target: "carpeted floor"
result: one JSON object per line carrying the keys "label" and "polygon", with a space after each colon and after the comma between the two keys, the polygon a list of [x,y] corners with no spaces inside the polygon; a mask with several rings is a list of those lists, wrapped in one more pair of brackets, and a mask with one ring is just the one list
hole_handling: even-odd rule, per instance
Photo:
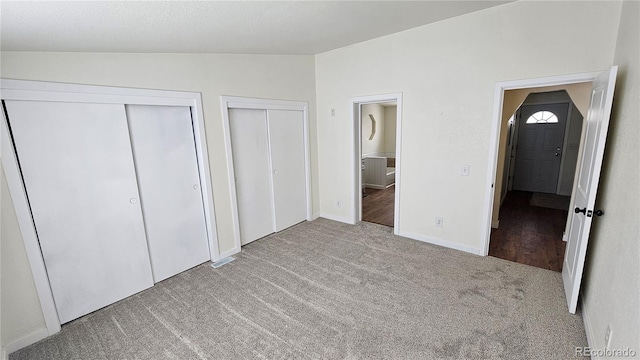
{"label": "carpeted floor", "polygon": [[65,325],[60,333],[10,355],[10,359],[294,359],[308,358],[317,359],[573,359],[575,347],[587,346],[581,314],[572,315],[567,312],[560,274],[491,257],[481,257],[395,236],[388,227],[364,222],[354,226],[318,218],[245,246],[235,261],[216,269],[204,264],[166,280],[143,292]]}

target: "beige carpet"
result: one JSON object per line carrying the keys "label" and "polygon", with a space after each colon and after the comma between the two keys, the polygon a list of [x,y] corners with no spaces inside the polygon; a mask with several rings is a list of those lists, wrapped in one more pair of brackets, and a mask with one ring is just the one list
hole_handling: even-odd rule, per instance
{"label": "beige carpet", "polygon": [[388,359],[572,359],[575,346],[588,346],[580,314],[572,315],[567,312],[560,274],[491,257],[480,257],[395,236],[388,227],[367,223],[352,226],[318,218],[245,246],[234,262],[215,269],[205,264],[168,279],[145,291],[63,326],[61,333],[10,355],[10,359]]}
{"label": "beige carpet", "polygon": [[531,207],[532,206],[555,209],[568,211],[571,197],[567,196],[543,193],[533,193],[530,202]]}

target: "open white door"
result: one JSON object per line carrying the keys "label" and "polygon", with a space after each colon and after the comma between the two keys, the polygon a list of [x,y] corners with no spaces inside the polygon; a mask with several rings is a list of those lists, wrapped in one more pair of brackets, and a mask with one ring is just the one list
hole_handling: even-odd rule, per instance
{"label": "open white door", "polygon": [[574,194],[574,201],[575,209],[571,213],[567,247],[563,264],[562,276],[567,300],[570,313],[575,313],[576,309],[583,271],[591,225],[595,211],[594,207],[601,169],[611,111],[617,71],[617,66],[613,66],[610,70],[602,73],[594,80],[592,89],[591,102],[586,118],[582,157],[577,170],[576,186]]}

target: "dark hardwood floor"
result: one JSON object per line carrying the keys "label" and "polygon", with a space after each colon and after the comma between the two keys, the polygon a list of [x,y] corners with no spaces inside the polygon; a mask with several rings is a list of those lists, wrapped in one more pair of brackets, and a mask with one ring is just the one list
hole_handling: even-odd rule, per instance
{"label": "dark hardwood floor", "polygon": [[489,255],[507,260],[560,272],[562,267],[566,242],[561,241],[568,213],[567,211],[538,207],[529,205],[533,193],[518,191],[510,191],[500,210],[500,221],[498,229],[492,229],[491,233]]}
{"label": "dark hardwood floor", "polygon": [[392,227],[394,226],[394,213],[395,191],[395,185],[385,189],[375,189],[367,188],[365,191],[366,196],[363,197],[362,202],[362,220]]}

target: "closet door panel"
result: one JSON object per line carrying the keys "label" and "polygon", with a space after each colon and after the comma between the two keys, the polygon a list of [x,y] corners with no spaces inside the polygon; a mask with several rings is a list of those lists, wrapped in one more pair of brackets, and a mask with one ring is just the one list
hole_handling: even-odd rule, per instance
{"label": "closet door panel", "polygon": [[26,189],[46,268],[61,324],[69,321],[131,295],[153,285],[152,277],[127,126],[124,105],[117,105],[20,101],[6,101],[7,112]]}
{"label": "closet door panel", "polygon": [[303,123],[304,119],[302,111],[277,110],[268,110],[269,133],[270,139],[274,194],[276,232],[306,220],[307,208],[304,133]]}
{"label": "closet door panel", "polygon": [[243,245],[274,232],[273,211],[273,198],[270,174],[269,149],[267,131],[266,110],[242,109],[229,109],[229,119],[238,211],[239,216],[241,244]]}
{"label": "closet door panel", "polygon": [[154,279],[158,282],[209,260],[210,259],[203,204],[190,108],[185,107],[128,105],[126,108],[144,219]]}

